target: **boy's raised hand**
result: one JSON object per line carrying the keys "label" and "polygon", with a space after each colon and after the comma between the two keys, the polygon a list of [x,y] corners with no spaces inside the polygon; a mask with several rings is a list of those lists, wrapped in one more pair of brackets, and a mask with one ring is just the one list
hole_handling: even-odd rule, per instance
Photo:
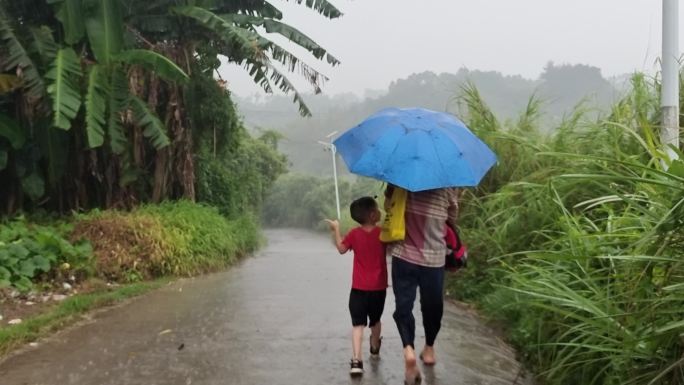
{"label": "boy's raised hand", "polygon": [[340,254],[343,254],[350,250],[350,247],[343,244],[341,236],[339,230],[339,222],[340,221],[336,220],[324,219],[329,226],[333,239],[335,245]]}
{"label": "boy's raised hand", "polygon": [[340,221],[336,220],[325,219],[326,223],[329,225],[329,229],[333,232],[335,232],[339,230],[339,222]]}

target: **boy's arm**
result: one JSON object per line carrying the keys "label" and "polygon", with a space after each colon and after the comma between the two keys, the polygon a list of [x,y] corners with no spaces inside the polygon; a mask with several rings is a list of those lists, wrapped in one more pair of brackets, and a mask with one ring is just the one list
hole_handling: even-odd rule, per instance
{"label": "boy's arm", "polygon": [[333,239],[333,241],[336,246],[339,253],[342,254],[346,253],[350,248],[342,242],[342,238],[339,229],[339,222],[336,220],[332,220],[326,219],[325,221],[327,222],[330,228]]}

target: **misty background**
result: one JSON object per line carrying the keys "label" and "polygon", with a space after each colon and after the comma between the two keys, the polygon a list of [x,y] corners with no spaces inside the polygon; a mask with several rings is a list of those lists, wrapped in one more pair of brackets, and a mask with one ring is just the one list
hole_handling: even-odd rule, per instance
{"label": "misty background", "polygon": [[[649,0],[580,0],[571,2],[556,0],[493,0],[485,1],[445,0],[339,0],[334,2],[346,15],[332,22],[306,8],[284,0],[276,0],[275,4],[284,11],[284,21],[297,26],[339,59],[343,64],[332,68],[311,58],[307,63],[329,76],[321,95],[311,95],[304,81],[295,75],[289,77],[302,93],[313,114],[311,118],[301,118],[291,97],[280,94],[265,95],[241,67],[225,64],[219,74],[225,79],[246,125],[253,130],[275,130],[283,135],[280,148],[289,158],[292,171],[315,175],[331,174],[330,156],[318,142],[332,131],[342,131],[355,125],[369,115],[385,107],[422,107],[459,114],[459,95],[464,84],[470,81],[501,120],[514,119],[525,107],[530,97],[535,95],[543,100],[543,121],[550,123],[560,120],[580,104],[595,116],[606,110],[622,93],[634,71],[657,77],[661,26],[661,2]],[[268,35],[304,59],[311,56],[286,41],[282,36]]]}

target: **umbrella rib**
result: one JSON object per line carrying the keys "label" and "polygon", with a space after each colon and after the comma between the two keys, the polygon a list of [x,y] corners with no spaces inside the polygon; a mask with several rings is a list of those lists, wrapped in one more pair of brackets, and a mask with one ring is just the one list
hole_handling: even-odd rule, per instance
{"label": "umbrella rib", "polygon": [[392,159],[392,158],[397,151],[399,147],[399,142],[400,144],[401,140],[405,138],[407,136],[403,136],[399,138],[398,139],[395,143],[394,147],[391,153],[389,154],[388,159]]}

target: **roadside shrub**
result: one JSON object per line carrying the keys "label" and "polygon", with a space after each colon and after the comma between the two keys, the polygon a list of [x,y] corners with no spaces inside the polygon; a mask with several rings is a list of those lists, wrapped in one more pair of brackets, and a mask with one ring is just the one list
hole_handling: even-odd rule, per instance
{"label": "roadside shrub", "polygon": [[78,219],[71,235],[72,239],[86,238],[92,243],[95,256],[98,274],[104,278],[117,281],[134,281],[167,275],[188,276],[220,269],[227,266],[240,257],[254,250],[259,246],[260,236],[256,221],[248,216],[243,216],[229,221],[214,208],[186,201],[179,201],[142,206],[130,212],[122,212],[111,210],[90,213]]}
{"label": "roadside shrub", "polygon": [[133,281],[155,277],[163,274],[163,266],[164,256],[170,254],[170,248],[159,218],[134,211],[130,213],[114,211],[95,211],[77,219],[70,239],[87,239],[92,242],[95,259],[95,270],[97,275],[108,280],[119,281]]}
{"label": "roadside shrub", "polygon": [[217,154],[210,154],[205,150],[200,152],[197,184],[198,188],[198,200],[218,208],[220,213],[230,218],[237,217],[246,212],[253,212],[257,213],[261,210],[266,195],[277,178],[286,171],[286,157],[277,151],[277,142],[270,139],[274,136],[268,132],[259,138],[253,138],[246,133],[240,134],[240,141],[236,148]]}

